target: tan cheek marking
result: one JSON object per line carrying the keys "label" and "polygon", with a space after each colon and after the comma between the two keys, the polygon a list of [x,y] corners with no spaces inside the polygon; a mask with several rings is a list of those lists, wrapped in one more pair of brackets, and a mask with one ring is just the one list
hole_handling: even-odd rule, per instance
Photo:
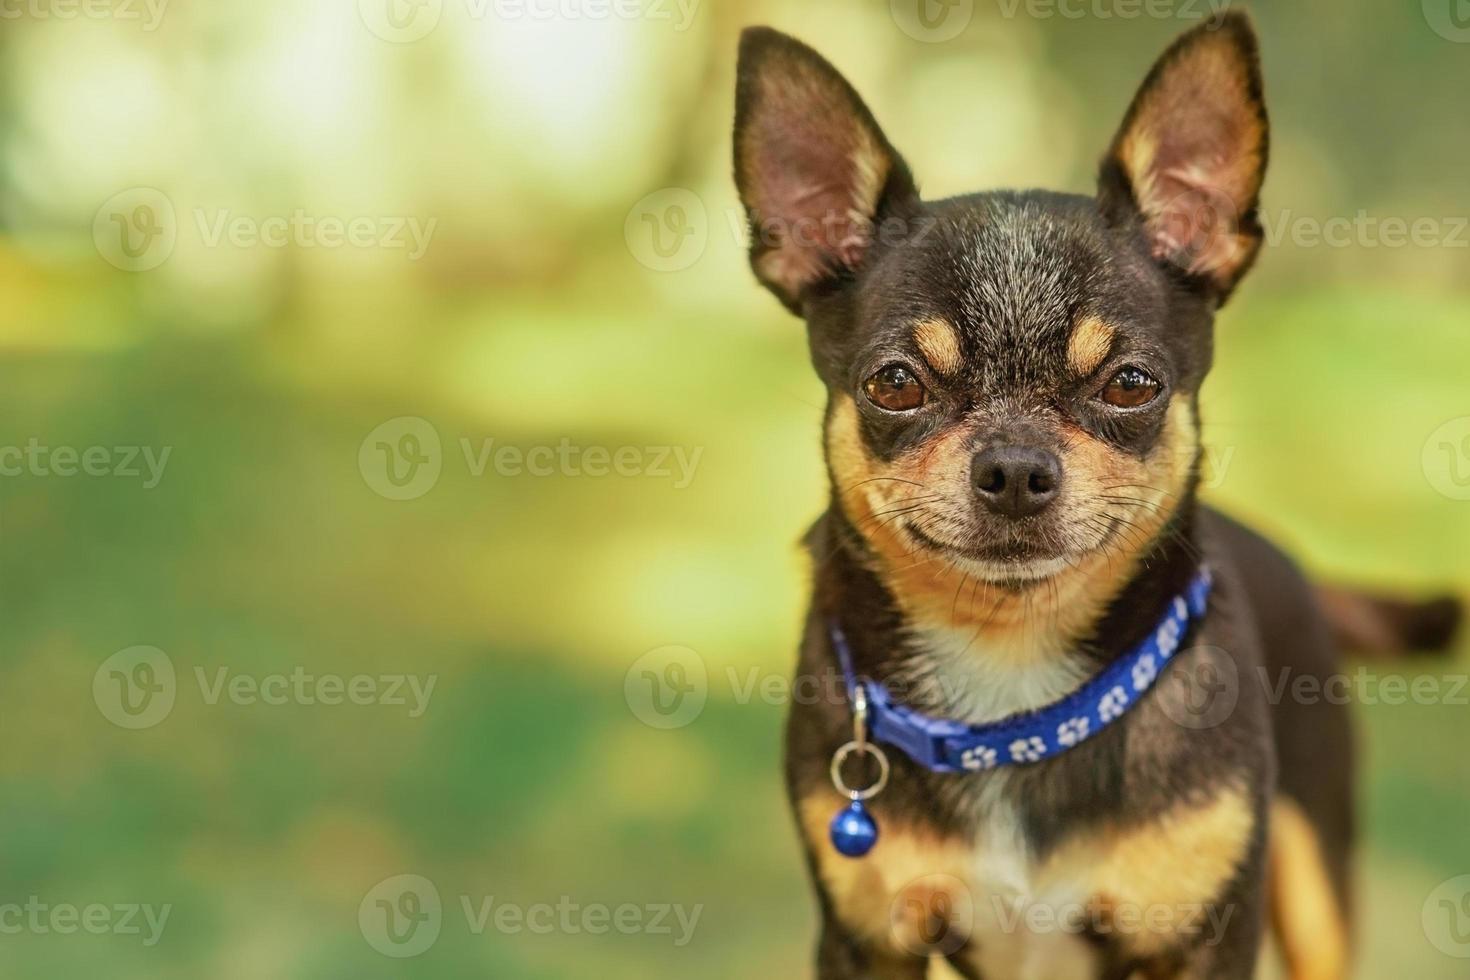
{"label": "tan cheek marking", "polygon": [[[926,445],[891,463],[872,457],[862,439],[857,405],[851,396],[841,396],[833,411],[826,433],[828,457],[835,480],[842,512],[865,537],[883,562],[883,571],[893,577],[891,584],[900,587],[946,578],[948,566],[939,560],[924,562],[925,555],[901,534],[897,524],[951,507],[967,475],[970,455],[965,448],[967,433],[957,428],[932,438]],[[904,508],[921,504],[922,508],[900,514]],[[958,579],[949,578],[951,591]]]}
{"label": "tan cheek marking", "polygon": [[1271,920],[1285,958],[1291,980],[1342,980],[1348,976],[1350,955],[1345,920],[1331,886],[1315,831],[1299,806],[1289,799],[1278,798],[1272,808],[1269,881]]}
{"label": "tan cheek marking", "polygon": [[[1170,405],[1158,445],[1150,456],[1141,460],[1119,453],[1082,430],[1074,430],[1064,439],[1066,471],[1073,484],[1072,493],[1081,504],[1095,498],[1102,511],[1117,515],[1133,526],[1122,526],[1106,551],[1117,575],[1126,576],[1132,562],[1140,557],[1178,507],[1187,484],[1198,443],[1192,404],[1183,394]],[[1102,500],[1103,496],[1128,499]]]}
{"label": "tan cheek marking", "polygon": [[914,329],[914,339],[921,353],[931,368],[943,376],[954,376],[964,365],[957,332],[953,325],[944,320],[930,319],[917,324]]}
{"label": "tan cheek marking", "polygon": [[[836,405],[827,433],[828,457],[838,484],[842,511],[866,539],[878,558],[875,569],[888,585],[914,625],[984,631],[986,643],[994,656],[1024,658],[1056,647],[1037,635],[1037,621],[1027,596],[995,590],[909,539],[900,529],[899,522],[952,509],[966,491],[970,458],[968,432],[960,427],[938,436],[913,454],[889,465],[871,457],[862,441],[856,405],[848,396]],[[1064,620],[1085,618],[1086,612],[1063,601]],[[943,499],[923,501],[922,508],[899,516],[898,511],[936,493]],[[922,484],[924,489],[885,478],[890,476]]]}
{"label": "tan cheek marking", "polygon": [[1088,316],[1080,320],[1074,328],[1069,340],[1067,352],[1069,366],[1079,375],[1088,376],[1099,367],[1110,351],[1116,334],[1114,327],[1096,317]]}
{"label": "tan cheek marking", "polygon": [[876,948],[896,956],[914,954],[932,946],[936,939],[936,926],[929,920],[935,912],[974,903],[967,872],[973,855],[956,842],[943,840],[931,831],[904,826],[877,812],[882,831],[873,851],[858,861],[838,854],[829,841],[828,828],[833,815],[848,802],[832,791],[820,791],[801,800],[798,808],[802,829],[815,855],[818,873],[839,917],[848,928]]}
{"label": "tan cheek marking", "polygon": [[[1153,955],[1173,944],[1172,933],[1178,930],[1210,930],[1212,926],[1207,911],[1237,872],[1247,853],[1255,824],[1254,808],[1244,790],[1232,785],[1207,802],[1179,804],[1173,811],[1144,827],[1091,835],[1065,845],[1047,860],[1038,879],[1038,891],[1045,891],[1048,884],[1085,883],[1087,892],[1121,924],[1123,913],[1149,926],[1118,931],[1137,955]],[[1230,910],[1214,907],[1217,920]],[[1231,915],[1245,915],[1247,911],[1235,908]]]}

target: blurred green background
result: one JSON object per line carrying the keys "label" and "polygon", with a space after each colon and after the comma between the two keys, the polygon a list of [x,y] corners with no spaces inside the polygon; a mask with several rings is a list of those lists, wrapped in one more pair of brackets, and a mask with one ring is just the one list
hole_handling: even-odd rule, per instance
{"label": "blurred green background", "polygon": [[[285,0],[13,0],[0,23],[0,281],[0,596],[0,974],[19,977],[789,977],[806,975],[815,916],[779,787],[780,700],[758,692],[789,672],[806,588],[796,539],[825,502],[817,423],[821,404],[799,327],[747,274],[728,165],[734,42],[742,25],[768,22],[816,44],[855,82],[932,197],[999,185],[1089,190],[1096,158],[1155,54],[1208,10],[1206,3],[988,0],[861,2]],[[1220,320],[1218,365],[1206,395],[1208,497],[1270,531],[1316,572],[1408,591],[1470,588],[1470,212],[1469,33],[1438,0],[1363,5],[1258,4],[1274,132],[1262,261]],[[1435,918],[1435,887],[1470,872],[1470,708],[1448,696],[1436,704],[1364,704],[1363,977],[1461,978],[1470,946]],[[574,906],[700,909],[693,932],[576,927],[476,929],[472,908]],[[703,709],[670,719],[637,696],[643,672],[673,645],[705,670]],[[115,906],[169,907],[161,933],[128,932]],[[1465,651],[1453,661],[1394,664],[1394,675],[1463,678]],[[382,939],[393,915],[414,916],[433,941]],[[306,685],[269,704],[250,690],[278,675]],[[53,915],[99,905],[97,935]],[[354,704],[341,692],[358,674],[372,687]]]}

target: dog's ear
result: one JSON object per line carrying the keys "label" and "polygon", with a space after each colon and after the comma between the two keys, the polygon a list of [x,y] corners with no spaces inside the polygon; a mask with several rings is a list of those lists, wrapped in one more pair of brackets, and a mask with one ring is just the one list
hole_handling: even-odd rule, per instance
{"label": "dog's ear", "polygon": [[801,42],[768,28],[749,28],[742,34],[738,61],[734,142],[735,181],[750,223],[752,267],[758,278],[795,312],[808,290],[848,277],[861,263],[883,219],[901,215],[918,199],[912,177],[855,91],[827,61]]}
{"label": "dog's ear", "polygon": [[1216,300],[1223,301],[1253,261],[1263,238],[1256,207],[1268,155],[1268,123],[1264,106],[1256,36],[1247,15],[1232,11],[1183,35],[1159,59],[1138,91],[1102,164],[1098,199],[1114,222],[1141,222],[1156,258],[1184,276]]}

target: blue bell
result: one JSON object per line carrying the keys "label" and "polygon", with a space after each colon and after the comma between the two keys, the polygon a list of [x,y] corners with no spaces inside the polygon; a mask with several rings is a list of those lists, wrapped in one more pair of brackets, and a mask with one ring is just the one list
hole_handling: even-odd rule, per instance
{"label": "blue bell", "polygon": [[878,827],[860,800],[854,800],[851,804],[838,812],[830,824],[831,841],[838,852],[850,858],[861,858],[871,851],[878,839]]}

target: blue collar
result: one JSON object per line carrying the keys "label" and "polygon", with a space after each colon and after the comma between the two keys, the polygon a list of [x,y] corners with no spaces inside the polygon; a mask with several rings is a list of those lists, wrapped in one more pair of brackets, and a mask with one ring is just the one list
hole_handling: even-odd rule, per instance
{"label": "blue collar", "polygon": [[844,674],[850,702],[857,705],[859,683],[866,697],[868,734],[873,740],[902,749],[913,761],[934,772],[978,771],[1009,765],[1034,763],[1060,754],[1094,736],[1128,712],[1150,688],[1179,647],[1192,621],[1205,614],[1212,581],[1208,568],[1202,568],[1181,595],[1175,597],[1158,626],[1134,650],[1116,660],[1072,694],[1048,706],[980,726],[929,717],[896,702],[883,684],[855,675],[847,639],[834,621],[830,633]]}

